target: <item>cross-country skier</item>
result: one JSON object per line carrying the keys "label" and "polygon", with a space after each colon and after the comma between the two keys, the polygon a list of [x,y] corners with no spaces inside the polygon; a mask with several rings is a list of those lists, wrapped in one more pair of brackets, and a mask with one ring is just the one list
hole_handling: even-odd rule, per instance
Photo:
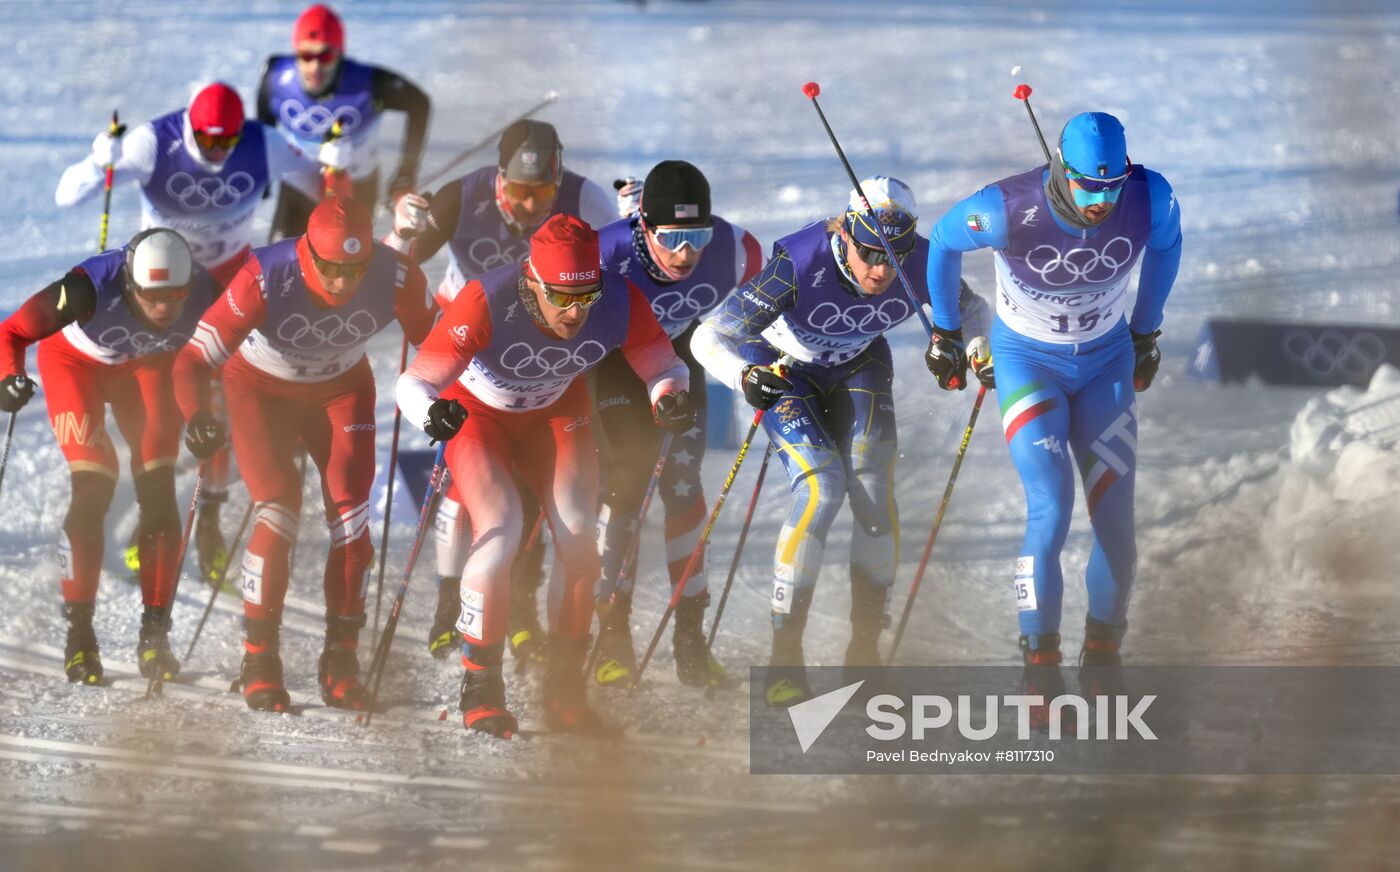
{"label": "cross-country skier", "polygon": [[[641,186],[636,216],[613,222],[599,231],[603,267],[630,279],[650,299],[651,309],[689,369],[695,426],[674,438],[658,489],[665,513],[666,552],[671,583],[677,583],[696,544],[707,513],[700,472],[706,444],[704,371],[690,354],[690,339],[701,318],[718,305],[730,290],[753,277],[763,263],[758,241],[742,228],[712,214],[709,183],[698,168],[684,161],[668,160],[655,165]],[[604,500],[608,510],[602,563],[605,583],[617,577],[636,524],[643,496],[661,444],[661,431],[653,425],[646,388],[620,352],[614,352],[599,365],[594,388],[595,410],[605,433]],[[677,672],[683,684],[703,685],[723,669],[707,660],[703,618],[710,599],[704,569],[693,574],[676,609],[674,647]],[[630,621],[633,578],[620,579],[619,590],[599,589],[600,609],[609,614],[595,677],[600,684],[626,684],[635,666]]]}
{"label": "cross-country skier", "polygon": [[159,228],[140,231],[127,246],[90,257],[38,293],[0,325],[0,410],[14,414],[31,398],[36,384],[25,373],[25,351],[38,341],[37,359],[50,421],[70,470],[71,496],[58,555],[64,614],[68,624],[64,669],[69,681],[99,685],[104,674],[92,622],[104,548],[104,522],[119,474],[118,458],[105,424],[108,404],[128,447],[139,512],[137,541],[144,608],[137,651],[141,675],[169,681],[180,669],[169,647],[170,611],[177,581],[181,528],[175,490],[175,469],[182,423],[172,390],[171,367],[177,350],[192,336],[200,315],[218,292],[208,273],[194,263],[188,245],[176,231]]}
{"label": "cross-country skier", "polygon": [[[170,227],[188,240],[195,261],[206,269],[220,287],[226,286],[242,265],[250,249],[254,213],[269,184],[275,180],[314,192],[319,189],[321,166],[314,151],[308,154],[267,130],[260,122],[244,119],[244,106],[236,91],[224,83],[213,83],[199,90],[187,108],[170,112],[118,136],[107,130],[97,135],[90,155],[65,170],[55,195],[58,206],[75,206],[102,191],[106,165],[112,165],[114,186],[132,180],[141,188],[142,228]],[[229,464],[226,452],[207,461],[195,538],[202,574],[222,573],[228,557],[219,524],[219,508],[227,499]]]}
{"label": "cross-country skier", "polygon": [[624,277],[600,269],[598,234],[574,216],[554,215],[533,235],[525,264],[508,263],[466,284],[398,383],[398,401],[404,415],[436,440],[449,440],[446,459],[459,490],[473,539],[461,581],[459,618],[464,668],[460,702],[466,728],[506,738],[519,727],[507,707],[502,669],[512,564],[522,537],[522,507],[515,474],[524,478],[544,509],[556,556],[548,600],[550,633],[543,695],[550,728],[594,733],[605,728],[586,700],[584,668],[593,613],[593,594],[601,569],[597,548],[598,468],[586,383],[580,378],[618,347],[646,386],[656,422],[679,433],[691,428],[694,416],[688,397],[688,371],[655,318],[645,295]]}
{"label": "cross-country skier", "polygon": [[[1155,343],[1166,300],[1177,274],[1181,250],[1180,211],[1170,186],[1161,175],[1129,162],[1123,126],[1113,115],[1097,112],[1076,115],[1065,125],[1050,163],[996,182],[954,206],[934,227],[928,271],[936,333],[927,353],[927,364],[945,390],[964,375],[967,366],[956,299],[963,252],[993,248],[998,287],[996,320],[990,338],[1004,433],[1027,496],[1027,528],[1013,578],[1027,680],[1050,696],[1062,691],[1060,633],[1063,582],[1060,559],[1073,512],[1075,464],[1082,478],[1095,541],[1087,568],[1088,611],[1080,662],[1087,666],[1117,666],[1136,563],[1133,499],[1137,449],[1136,393],[1151,385],[1161,358]],[[1126,321],[1129,278],[1138,259],[1143,261],[1136,300]]]}
{"label": "cross-country skier", "polygon": [[[817,222],[775,242],[770,260],[755,278],[737,288],[697,331],[691,343],[695,356],[713,376],[743,393],[752,406],[766,411],[761,420],[787,471],[792,501],[777,543],[772,596],[773,641],[765,697],[771,706],[788,707],[810,697],[802,640],[830,526],[847,497],[855,519],[850,556],[852,636],[843,662],[850,668],[880,665],[878,637],[889,622],[887,608],[898,562],[897,511],[893,491],[896,439],[891,352],[883,334],[916,314],[855,192],[841,217]],[[916,233],[917,213],[913,193],[900,180],[876,175],[861,184],[921,303],[928,298],[922,276],[929,242]],[[989,320],[984,302],[964,286],[960,303],[972,322]],[[780,374],[774,364],[785,353],[797,361]]]}
{"label": "cross-country skier", "polygon": [[322,474],[324,509],[332,540],[324,574],[327,634],[317,673],[323,700],[334,707],[361,708],[367,695],[358,677],[357,644],[364,622],[365,575],[372,555],[368,500],[375,469],[375,386],[365,347],[369,339],[398,320],[411,342],[421,341],[431,327],[434,312],[421,271],[407,257],[373,240],[370,209],[355,199],[331,197],[314,208],[305,235],[256,249],[223,296],[206,312],[175,366],[176,395],[188,423],[186,442],[196,456],[207,456],[225,442],[225,426],[210,407],[210,380],[213,370],[224,366],[224,386],[234,451],[255,507],[255,526],[242,562],[246,639],[241,681],[246,703],[256,710],[282,710],[289,704],[279,653],[280,617],[289,579],[289,552],[297,531],[302,495],[294,457],[299,439]]}
{"label": "cross-country skier", "polygon": [[[432,101],[422,89],[394,71],[349,59],[345,54],[345,33],[341,20],[330,7],[319,3],[304,10],[293,27],[292,54],[269,57],[260,82],[257,100],[257,117],[306,152],[314,154],[339,123],[339,136],[350,144],[349,174],[355,197],[373,209],[379,194],[377,128],[385,111],[402,111],[405,116],[405,130],[397,168],[387,187],[388,203],[414,188],[427,131]],[[303,234],[308,216],[322,192],[282,186],[272,226],[273,240]]]}
{"label": "cross-country skier", "polygon": [[[523,262],[529,254],[530,236],[548,218],[557,214],[573,215],[598,228],[619,218],[612,196],[595,183],[563,167],[563,148],[555,128],[546,122],[524,119],[509,126],[499,139],[497,165],[481,167],[445,185],[430,197],[414,194],[402,196],[396,205],[395,232],[387,241],[405,251],[412,250],[420,265],[446,245],[449,266],[435,293],[444,310],[468,280],[503,265]],[[461,643],[455,629],[458,610],[457,590],[470,536],[461,512],[458,487],[455,481],[438,510],[436,538],[439,581],[439,605],[429,635],[429,651],[444,658]],[[517,560],[508,636],[513,654],[519,658],[541,658],[543,638],[535,604],[535,593],[542,579],[543,536]],[[525,488],[524,525],[532,529],[539,510]]]}

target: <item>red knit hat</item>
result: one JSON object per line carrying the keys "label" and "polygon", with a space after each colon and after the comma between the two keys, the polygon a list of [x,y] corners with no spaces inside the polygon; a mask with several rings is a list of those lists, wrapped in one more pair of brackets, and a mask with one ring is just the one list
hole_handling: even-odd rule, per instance
{"label": "red knit hat", "polygon": [[305,41],[321,42],[340,51],[344,51],[344,32],[341,20],[331,8],[323,4],[317,4],[307,8],[300,16],[295,24],[293,36],[293,48]]}
{"label": "red knit hat", "polygon": [[556,214],[548,219],[531,237],[527,275],[531,269],[535,277],[546,284],[583,286],[596,283],[600,276],[600,250],[598,233],[588,224],[574,215]]}
{"label": "red knit hat", "polygon": [[317,204],[308,221],[306,237],[315,255],[323,260],[341,263],[366,263],[373,256],[373,229],[369,208],[354,198],[331,197]]}
{"label": "red knit hat", "polygon": [[188,110],[192,131],[219,136],[231,136],[239,133],[244,122],[244,108],[238,93],[231,87],[223,83],[216,82],[200,90],[193,99]]}

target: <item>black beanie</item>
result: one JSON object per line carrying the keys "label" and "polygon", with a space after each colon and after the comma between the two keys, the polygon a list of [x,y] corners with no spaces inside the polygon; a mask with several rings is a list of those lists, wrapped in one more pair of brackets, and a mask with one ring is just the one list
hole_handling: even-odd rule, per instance
{"label": "black beanie", "polygon": [[641,217],[649,227],[672,225],[710,226],[711,222],[711,202],[708,182],[699,169],[686,161],[668,160],[657,164],[649,173],[644,182],[640,208]]}
{"label": "black beanie", "polygon": [[498,165],[507,180],[530,183],[552,182],[558,179],[560,153],[562,149],[557,132],[553,125],[542,121],[523,119],[509,126],[503,133],[500,140]]}

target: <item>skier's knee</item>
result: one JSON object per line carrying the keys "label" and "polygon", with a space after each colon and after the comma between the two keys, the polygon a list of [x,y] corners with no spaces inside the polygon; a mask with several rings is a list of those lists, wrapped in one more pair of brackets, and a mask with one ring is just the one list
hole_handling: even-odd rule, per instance
{"label": "skier's knee", "polygon": [[71,473],[72,496],[64,524],[64,529],[70,539],[88,532],[101,529],[115,490],[115,481],[105,474],[87,471],[75,471]]}
{"label": "skier's knee", "polygon": [[796,511],[808,518],[807,525],[810,532],[824,537],[845,499],[847,486],[844,470],[838,464],[828,463],[799,475],[791,481],[790,485]]}

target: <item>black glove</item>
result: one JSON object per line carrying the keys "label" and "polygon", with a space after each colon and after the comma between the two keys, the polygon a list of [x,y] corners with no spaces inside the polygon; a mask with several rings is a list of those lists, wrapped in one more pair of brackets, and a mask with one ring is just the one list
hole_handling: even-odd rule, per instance
{"label": "black glove", "polygon": [[794,387],[792,383],[772,367],[751,365],[744,369],[742,377],[743,388],[746,401],[754,408],[766,412]]}
{"label": "black glove", "polygon": [[993,358],[988,339],[982,335],[974,338],[968,346],[969,363],[974,374],[981,384],[988,390],[994,390],[996,386],[995,381]]}
{"label": "black glove", "polygon": [[5,377],[0,383],[0,411],[14,413],[22,409],[33,396],[35,389],[35,382],[24,375],[16,373]]}
{"label": "black glove", "polygon": [[422,427],[433,443],[450,440],[458,433],[468,417],[468,411],[457,400],[439,398],[432,403]]}
{"label": "black glove", "polygon": [[203,410],[197,412],[190,418],[186,428],[185,445],[193,456],[202,461],[208,459],[224,446],[226,440],[225,427],[210,411]]}
{"label": "black glove", "polygon": [[1161,360],[1161,354],[1155,342],[1161,331],[1155,331],[1149,334],[1141,334],[1130,331],[1135,358],[1133,378],[1135,392],[1142,392],[1150,387],[1158,371]]}
{"label": "black glove", "polygon": [[947,330],[934,326],[930,344],[925,354],[926,366],[936,378],[938,386],[945,390],[964,390],[967,385],[966,371],[968,367],[968,360],[961,330]]}
{"label": "black glove", "polygon": [[687,431],[694,426],[697,411],[690,398],[688,391],[680,390],[662,395],[656,402],[653,408],[653,413],[656,424],[673,433],[679,434]]}

